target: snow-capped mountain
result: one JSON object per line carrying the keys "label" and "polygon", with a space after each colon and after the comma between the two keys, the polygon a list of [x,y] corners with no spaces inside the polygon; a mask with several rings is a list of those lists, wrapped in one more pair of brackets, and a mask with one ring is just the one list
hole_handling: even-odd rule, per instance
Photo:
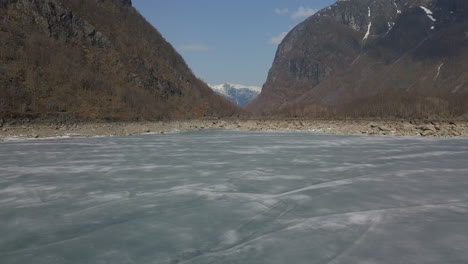
{"label": "snow-capped mountain", "polygon": [[261,91],[261,87],[236,84],[228,83],[223,84],[215,85],[209,85],[215,92],[223,96],[240,106],[244,106],[259,95]]}

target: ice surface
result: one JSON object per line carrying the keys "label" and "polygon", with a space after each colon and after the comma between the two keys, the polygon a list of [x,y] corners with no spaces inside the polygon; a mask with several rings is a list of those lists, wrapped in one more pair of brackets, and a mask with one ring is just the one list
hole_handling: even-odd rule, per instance
{"label": "ice surface", "polygon": [[295,263],[468,263],[468,139],[437,139],[382,137],[337,136],[302,132],[280,133],[206,131],[174,134],[82,139],[78,138],[7,142],[0,145],[0,264],[25,263],[46,264],[63,263],[240,263]]}

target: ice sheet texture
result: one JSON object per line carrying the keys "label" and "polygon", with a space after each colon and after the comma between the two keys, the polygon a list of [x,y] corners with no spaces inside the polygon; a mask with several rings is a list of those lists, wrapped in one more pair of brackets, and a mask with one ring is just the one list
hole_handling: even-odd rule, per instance
{"label": "ice sheet texture", "polygon": [[468,139],[438,139],[378,137],[339,136],[299,132],[282,133],[205,131],[163,135],[148,135],[124,138],[56,139],[0,143],[0,264],[107,263],[147,264],[152,263],[239,263],[297,264],[402,263],[468,263]]}

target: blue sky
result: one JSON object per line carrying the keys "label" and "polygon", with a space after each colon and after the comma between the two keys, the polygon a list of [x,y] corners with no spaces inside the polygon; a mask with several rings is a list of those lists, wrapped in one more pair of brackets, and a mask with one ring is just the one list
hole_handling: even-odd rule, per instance
{"label": "blue sky", "polygon": [[278,43],[283,35],[313,12],[334,3],[335,0],[222,0],[133,0],[133,4],[146,19],[158,29],[161,33],[181,54],[190,67],[198,77],[211,84],[219,84],[227,82],[261,86],[266,79],[268,71],[272,64]]}

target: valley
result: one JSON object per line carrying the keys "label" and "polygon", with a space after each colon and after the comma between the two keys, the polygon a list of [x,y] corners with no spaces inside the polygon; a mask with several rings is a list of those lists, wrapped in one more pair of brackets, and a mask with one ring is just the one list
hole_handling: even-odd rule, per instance
{"label": "valley", "polygon": [[468,9],[468,0],[336,0],[259,1],[39,0],[0,0],[0,264],[199,264],[218,263],[241,264],[356,264],[435,263],[468,264]]}

